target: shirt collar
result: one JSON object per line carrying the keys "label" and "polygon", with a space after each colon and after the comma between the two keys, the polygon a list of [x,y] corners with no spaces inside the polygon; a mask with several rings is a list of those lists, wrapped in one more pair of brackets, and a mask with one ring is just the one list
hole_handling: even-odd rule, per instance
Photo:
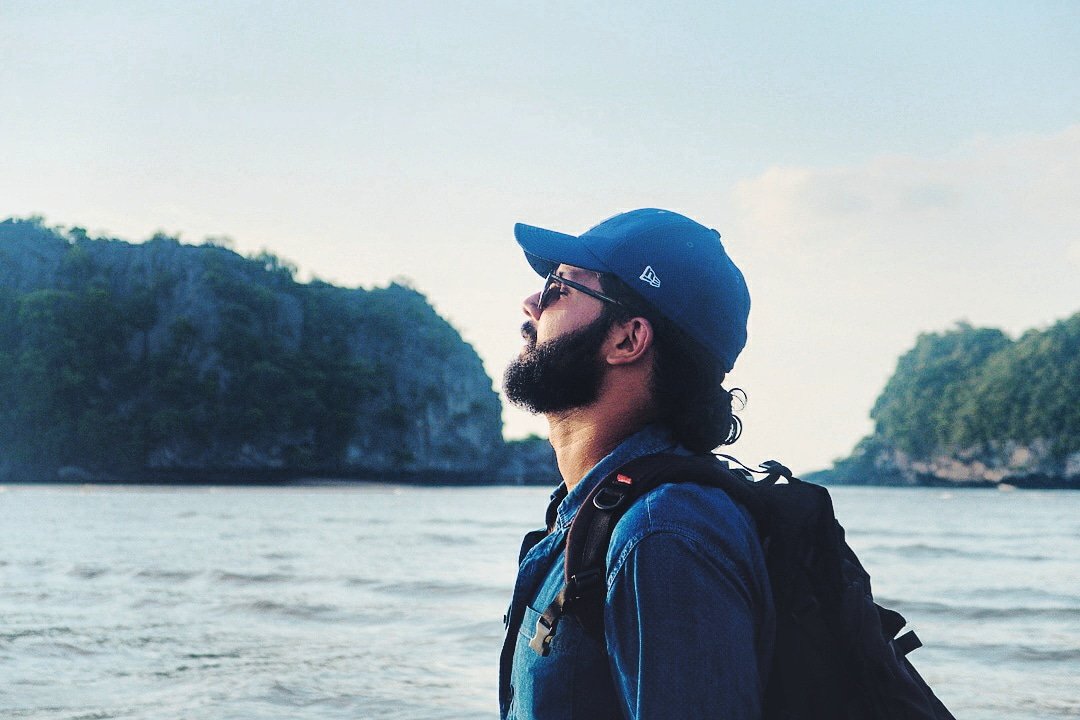
{"label": "shirt collar", "polygon": [[582,504],[591,491],[608,475],[623,465],[637,458],[675,449],[676,445],[669,429],[658,425],[648,425],[637,432],[627,437],[613,450],[588,471],[577,485],[567,493],[565,483],[561,484],[551,496],[553,502],[560,497],[556,518],[556,527],[560,529],[568,527]]}

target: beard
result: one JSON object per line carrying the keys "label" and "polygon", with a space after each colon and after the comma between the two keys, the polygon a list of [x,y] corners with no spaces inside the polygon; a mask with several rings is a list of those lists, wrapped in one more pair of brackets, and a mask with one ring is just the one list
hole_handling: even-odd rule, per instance
{"label": "beard", "polygon": [[527,321],[521,331],[531,341],[519,357],[511,362],[504,373],[503,388],[508,400],[515,405],[533,414],[559,412],[589,405],[598,399],[604,367],[599,358],[599,352],[610,327],[610,319],[603,313],[599,318],[586,326],[540,344],[536,343],[536,327]]}

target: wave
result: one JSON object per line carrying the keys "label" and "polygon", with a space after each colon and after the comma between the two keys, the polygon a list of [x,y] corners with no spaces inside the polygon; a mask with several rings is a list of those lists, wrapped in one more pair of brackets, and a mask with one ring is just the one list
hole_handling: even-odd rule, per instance
{"label": "wave", "polygon": [[234,650],[235,651],[222,652],[200,653],[192,653],[184,654],[182,657],[186,659],[199,660],[222,659],[239,659],[245,657],[242,652]]}
{"label": "wave", "polygon": [[32,644],[20,648],[20,653],[25,653],[37,656],[66,658],[75,655],[87,657],[99,654],[97,651],[68,642],[50,640],[45,642]]}
{"label": "wave", "polygon": [[110,573],[110,569],[102,566],[77,565],[68,572],[69,576],[77,577],[83,579],[95,579],[106,575]]}
{"label": "wave", "polygon": [[1057,559],[1048,555],[1036,554],[1022,554],[983,550],[973,551],[950,546],[934,545],[923,543],[913,543],[901,545],[873,545],[859,550],[867,555],[874,553],[909,556],[918,559],[931,559],[954,558],[981,560],[1015,560],[1031,562],[1051,561]]}
{"label": "wave", "polygon": [[144,569],[135,573],[133,577],[143,580],[159,580],[180,583],[185,582],[194,578],[201,574],[199,571],[184,571],[172,570]]}
{"label": "wave", "polygon": [[477,545],[477,539],[471,535],[457,535],[434,533],[425,533],[421,535],[421,540],[437,544],[439,546],[462,546]]}
{"label": "wave", "polygon": [[382,585],[377,590],[390,594],[408,596],[418,596],[433,595],[458,597],[463,596],[489,595],[494,593],[505,594],[507,589],[502,586],[493,586],[462,582],[409,581]]}
{"label": "wave", "polygon": [[339,619],[342,615],[341,610],[337,606],[326,604],[305,604],[301,603],[291,604],[267,600],[256,600],[249,602],[237,604],[232,607],[237,609],[266,614],[281,615],[293,618],[317,620]]}
{"label": "wave", "polygon": [[1024,663],[1036,662],[1055,663],[1071,663],[1080,659],[1080,647],[1042,647],[1018,644],[943,644],[937,643],[935,647],[944,651],[958,653],[985,663],[989,660],[996,662],[1018,661]]}
{"label": "wave", "polygon": [[68,627],[49,627],[45,628],[36,628],[20,630],[4,633],[0,631],[0,643],[7,643],[28,638],[54,638],[58,636],[70,636],[74,635],[74,631]]}
{"label": "wave", "polygon": [[[984,527],[964,530],[953,528],[945,532],[924,530],[921,534],[925,536],[936,537],[951,541],[956,539],[982,541],[990,538],[996,541],[1005,540],[1028,541],[1034,539],[1043,539],[1047,537],[1047,530],[1054,530],[1050,527],[1037,533],[1031,530],[1018,530],[1010,532],[1006,529],[999,530],[991,527]],[[843,518],[838,512],[838,519],[844,527],[845,535],[850,538],[907,538],[912,536],[912,530],[909,526],[883,525],[879,526],[861,525],[844,525]],[[1068,537],[1068,533],[1055,533],[1059,536]]]}
{"label": "wave", "polygon": [[[480,529],[478,528],[505,530],[503,529],[519,530],[523,527],[520,521],[504,520],[496,520],[477,518],[469,518],[467,524],[470,529]],[[435,518],[424,521],[426,525],[446,525],[456,527],[462,527],[462,520],[459,518]],[[536,525],[542,524],[537,521]]]}
{"label": "wave", "polygon": [[879,598],[880,604],[896,610],[911,619],[911,616],[944,616],[957,619],[968,620],[1013,619],[1031,618],[1049,620],[1067,620],[1080,618],[1080,606],[1059,606],[1047,607],[1029,606],[995,607],[956,605],[931,601],[908,601]]}
{"label": "wave", "polygon": [[1042,588],[1026,587],[980,587],[963,590],[963,594],[969,597],[978,599],[999,598],[1004,598],[1016,600],[1021,599],[1035,603],[1042,602],[1044,607],[1049,603],[1060,605],[1067,605],[1080,600],[1079,596],[1052,592]]}
{"label": "wave", "polygon": [[218,571],[214,573],[214,579],[221,582],[239,585],[253,585],[283,583],[294,581],[296,579],[295,575],[280,573],[241,573],[225,571]]}

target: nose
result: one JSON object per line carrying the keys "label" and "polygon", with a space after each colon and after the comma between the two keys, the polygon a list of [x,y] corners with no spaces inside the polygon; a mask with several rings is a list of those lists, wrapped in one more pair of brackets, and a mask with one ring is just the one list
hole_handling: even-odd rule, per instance
{"label": "nose", "polygon": [[541,313],[538,303],[540,293],[536,292],[524,299],[522,306],[523,312],[534,321],[538,320]]}

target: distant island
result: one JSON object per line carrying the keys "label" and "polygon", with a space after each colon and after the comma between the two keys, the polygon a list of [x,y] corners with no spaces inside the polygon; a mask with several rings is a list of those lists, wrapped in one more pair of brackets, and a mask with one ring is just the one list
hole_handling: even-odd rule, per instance
{"label": "distant island", "polygon": [[501,405],[478,355],[415,289],[399,283],[371,290],[341,288],[319,281],[297,282],[293,266],[268,252],[245,258],[213,239],[197,247],[160,234],[138,245],[111,238],[90,238],[82,228],[49,228],[38,218],[0,221],[0,482],[253,482],[311,477],[368,478],[445,482],[557,482],[551,446],[541,438],[508,443],[502,437]]}
{"label": "distant island", "polygon": [[842,484],[924,485],[985,487],[1080,488],[1080,312],[1044,330],[1030,330],[1015,341],[996,329],[976,328],[964,323],[947,332],[921,335],[912,349],[899,359],[896,370],[870,412],[876,430],[857,445],[851,456],[837,462],[832,469],[806,476],[811,481]]}

